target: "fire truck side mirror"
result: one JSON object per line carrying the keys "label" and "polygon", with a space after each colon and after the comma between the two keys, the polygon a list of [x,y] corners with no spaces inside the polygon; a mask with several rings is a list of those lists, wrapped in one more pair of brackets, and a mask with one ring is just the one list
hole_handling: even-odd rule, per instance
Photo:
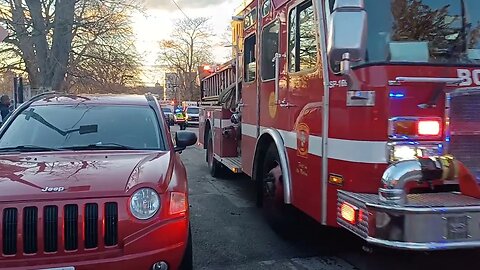
{"label": "fire truck side mirror", "polygon": [[330,67],[334,73],[345,74],[349,72],[349,66],[347,62],[351,61],[356,62],[364,60],[366,52],[367,30],[367,14],[365,10],[364,0],[337,0],[328,23],[328,43],[327,50]]}

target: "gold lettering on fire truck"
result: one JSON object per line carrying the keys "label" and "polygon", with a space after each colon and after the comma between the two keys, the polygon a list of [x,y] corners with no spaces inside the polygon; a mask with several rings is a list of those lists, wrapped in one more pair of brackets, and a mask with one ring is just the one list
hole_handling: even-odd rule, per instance
{"label": "gold lettering on fire truck", "polygon": [[309,127],[304,123],[300,123],[297,127],[297,152],[298,156],[304,157],[306,158],[308,157],[309,143]]}
{"label": "gold lettering on fire truck", "polygon": [[307,165],[304,164],[300,162],[298,162],[297,165],[296,169],[296,173],[302,176],[308,177],[308,169]]}
{"label": "gold lettering on fire truck", "polygon": [[275,94],[273,91],[271,94],[270,92],[268,105],[269,107],[269,114],[272,119],[275,118],[277,111],[277,106],[275,98]]}

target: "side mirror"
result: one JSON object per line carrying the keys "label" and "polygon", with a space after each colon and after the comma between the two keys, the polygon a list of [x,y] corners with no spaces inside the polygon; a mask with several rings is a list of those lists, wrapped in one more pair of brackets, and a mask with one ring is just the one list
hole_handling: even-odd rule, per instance
{"label": "side mirror", "polygon": [[176,144],[175,149],[176,152],[180,152],[186,149],[186,147],[193,145],[197,142],[197,137],[195,133],[187,131],[177,131],[175,134],[175,140]]}
{"label": "side mirror", "polygon": [[336,0],[334,8],[328,26],[328,41],[327,52],[329,59],[329,64],[331,69],[334,73],[349,74],[349,61],[360,61],[365,59],[367,35],[367,14],[365,10],[364,0]]}

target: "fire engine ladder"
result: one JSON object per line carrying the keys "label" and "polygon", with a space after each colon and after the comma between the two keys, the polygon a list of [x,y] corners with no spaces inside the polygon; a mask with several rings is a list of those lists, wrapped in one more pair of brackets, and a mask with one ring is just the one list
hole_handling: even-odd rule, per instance
{"label": "fire engine ladder", "polygon": [[[202,80],[202,94],[203,92],[202,104],[220,105],[225,109],[233,109],[237,106],[236,101],[236,85],[235,68],[230,61],[217,68],[215,72]],[[214,153],[214,158],[234,173],[242,173],[241,157],[222,157]],[[238,80],[240,86],[240,80]]]}
{"label": "fire engine ladder", "polygon": [[202,80],[202,91],[204,95],[202,99],[203,102],[216,102],[221,104],[224,103],[228,103],[232,96],[232,91],[234,99],[234,91],[231,90],[235,88],[235,84],[236,80],[235,75],[235,71],[231,63],[227,63],[220,67],[212,74],[208,76]]}

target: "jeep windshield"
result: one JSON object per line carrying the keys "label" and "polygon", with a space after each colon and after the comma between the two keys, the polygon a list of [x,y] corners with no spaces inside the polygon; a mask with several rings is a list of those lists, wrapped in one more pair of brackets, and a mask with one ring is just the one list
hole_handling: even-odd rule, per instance
{"label": "jeep windshield", "polygon": [[[368,30],[367,53],[365,61],[359,64],[406,63],[414,63],[438,65],[480,65],[480,11],[480,1],[476,0],[364,0],[368,16]],[[334,0],[330,0],[330,8],[332,8]]]}
{"label": "jeep windshield", "polygon": [[106,149],[113,150],[165,150],[159,127],[158,121],[154,110],[146,106],[126,106],[92,105],[81,104],[79,105],[62,105],[34,106],[26,109],[13,120],[0,139],[0,152],[21,151],[95,150],[102,150]]}

